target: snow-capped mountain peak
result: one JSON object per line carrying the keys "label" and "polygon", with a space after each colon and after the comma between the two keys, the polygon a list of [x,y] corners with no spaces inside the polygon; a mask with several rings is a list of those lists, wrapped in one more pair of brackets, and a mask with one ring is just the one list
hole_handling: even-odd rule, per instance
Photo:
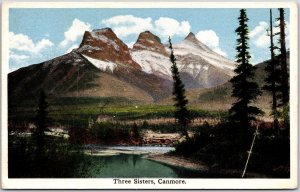
{"label": "snow-capped mountain peak", "polygon": [[149,31],[141,32],[136,42],[133,46],[133,51],[146,50],[154,52],[157,52],[163,55],[167,56],[168,54],[165,49],[164,45],[161,42],[160,38]]}
{"label": "snow-capped mountain peak", "polygon": [[198,41],[194,33],[192,32],[190,32],[185,38],[185,40],[192,41],[193,42],[194,41],[198,42]]}
{"label": "snow-capped mountain peak", "polygon": [[117,36],[112,29],[108,28],[104,28],[102,29],[98,29],[91,31],[87,31],[85,32],[81,43],[78,49],[74,50],[75,52],[80,53],[92,59],[100,60],[97,65],[103,64],[103,68],[107,68],[105,63],[114,63],[118,67],[128,67],[140,70],[141,69],[140,65],[133,61],[131,56],[129,50],[128,46],[121,40]]}
{"label": "snow-capped mountain peak", "polygon": [[[177,63],[179,70],[182,74],[184,80],[188,87],[211,87],[226,82],[233,74],[233,70],[235,66],[234,62],[216,53],[197,39],[194,33],[190,32],[183,41],[173,45],[175,57],[177,58]],[[151,73],[170,80],[173,78],[170,69],[172,64],[169,58],[170,51],[167,45],[163,45],[158,37],[154,35],[151,32],[147,31],[140,34],[138,39],[133,48],[131,54],[134,60],[139,63],[143,71],[147,73]],[[219,77],[214,77],[216,75]]]}
{"label": "snow-capped mountain peak", "polygon": [[233,71],[235,67],[235,62],[232,61],[217,53],[213,51],[207,46],[198,40],[194,34],[190,33],[183,41],[178,43],[173,46],[175,55],[180,56],[194,55],[194,57],[201,57],[201,60],[203,60],[217,68],[223,69],[225,73],[231,76],[234,74]]}

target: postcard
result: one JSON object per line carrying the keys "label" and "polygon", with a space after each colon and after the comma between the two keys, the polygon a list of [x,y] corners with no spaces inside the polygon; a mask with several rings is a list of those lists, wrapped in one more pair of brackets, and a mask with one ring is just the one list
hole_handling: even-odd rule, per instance
{"label": "postcard", "polygon": [[298,19],[297,4],[290,2],[222,2],[214,3],[192,2],[12,2],[5,1],[2,5],[1,96],[2,149],[1,160],[1,187],[5,189],[293,189],[297,188],[298,136]]}

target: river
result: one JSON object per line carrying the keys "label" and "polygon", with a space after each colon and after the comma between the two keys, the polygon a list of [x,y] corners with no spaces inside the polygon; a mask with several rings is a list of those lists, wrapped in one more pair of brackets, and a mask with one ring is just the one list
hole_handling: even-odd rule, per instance
{"label": "river", "polygon": [[200,172],[195,170],[187,169],[182,167],[172,166],[164,164],[147,159],[147,154],[160,153],[165,153],[175,149],[171,147],[167,147],[133,146],[109,146],[91,145],[87,145],[86,148],[86,154],[91,156],[92,161],[89,165],[89,177],[94,178],[161,178],[189,178],[206,177]]}

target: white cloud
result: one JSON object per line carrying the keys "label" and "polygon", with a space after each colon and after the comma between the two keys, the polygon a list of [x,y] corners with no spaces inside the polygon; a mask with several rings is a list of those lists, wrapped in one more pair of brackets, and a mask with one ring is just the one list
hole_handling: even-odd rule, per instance
{"label": "white cloud", "polygon": [[176,20],[171,18],[165,17],[160,17],[159,19],[154,22],[155,23],[155,27],[154,31],[160,35],[163,39],[167,39],[169,36],[172,37],[175,35],[182,36],[186,36],[190,31],[191,26],[190,25],[188,21],[185,21],[179,22]]}
{"label": "white cloud", "polygon": [[157,34],[161,38],[166,41],[169,36],[179,35],[177,36],[183,36],[187,35],[190,31],[190,25],[188,21],[182,21],[180,22],[172,18],[165,17],[161,17],[154,21],[149,17],[146,18],[136,17],[132,15],[119,15],[100,21],[107,27],[111,27],[116,34],[119,38],[126,37],[130,35],[135,35],[147,30],[151,31]]}
{"label": "white cloud", "polygon": [[205,31],[200,31],[196,34],[196,38],[206,45],[211,48],[215,48],[219,46],[219,38],[216,33],[212,30],[203,30]]}
{"label": "white cloud", "polygon": [[270,38],[267,34],[266,32],[260,35],[255,39],[254,40],[254,45],[259,48],[267,48],[270,44]]}
{"label": "white cloud", "polygon": [[10,71],[14,70],[22,66],[24,66],[30,62],[39,62],[48,55],[52,48],[54,44],[48,39],[44,38],[36,42],[33,41],[29,36],[19,33],[20,34],[16,34],[13,32],[9,32],[9,55]]}
{"label": "white cloud", "polygon": [[[249,35],[250,39],[256,47],[261,48],[268,48],[270,45],[270,35],[269,37],[266,30],[270,27],[269,26],[266,22],[261,21],[254,29],[250,31]],[[286,22],[286,46],[289,47],[289,41],[290,37],[289,30],[289,24],[290,23]],[[279,27],[277,27],[273,26],[273,34],[274,34],[280,31]],[[278,35],[274,37],[274,43],[277,44],[279,36]],[[277,20],[274,25],[278,25],[279,24]]]}
{"label": "white cloud", "polygon": [[152,23],[152,19],[150,17],[146,18],[134,17],[136,16],[130,15],[117,15],[119,16],[115,16],[108,19],[102,20],[101,22],[108,27],[112,27],[114,31],[119,38],[126,37],[132,34],[138,34],[142,32],[147,30],[151,30],[153,27]]}
{"label": "white cloud", "polygon": [[261,34],[266,32],[267,28],[269,27],[267,23],[263,21],[260,21],[258,26],[257,26],[252,30],[250,31],[249,36],[251,38],[252,38],[258,35],[262,35]]}
{"label": "white cloud", "polygon": [[22,51],[34,54],[37,54],[41,52],[41,51],[54,45],[51,41],[47,39],[43,39],[39,41],[35,44],[28,36],[20,33],[21,34],[14,34],[13,32],[9,32],[9,49],[11,50]]}
{"label": "white cloud", "polygon": [[200,31],[196,34],[196,38],[200,41],[205,44],[210,48],[217,53],[221,54],[219,55],[227,56],[227,53],[220,48],[219,45],[219,38],[215,31],[211,30],[202,30],[204,31]]}
{"label": "white cloud", "polygon": [[81,21],[78,19],[74,19],[71,26],[70,26],[68,30],[64,32],[64,40],[58,45],[63,48],[64,48],[70,44],[73,43],[78,40],[79,37],[82,37],[85,31],[90,31],[91,29],[91,25],[89,23],[85,23]]}
{"label": "white cloud", "polygon": [[37,42],[36,46],[35,47],[35,51],[39,53],[40,51],[47,47],[50,47],[54,45],[50,40],[46,39],[42,39],[41,41]]}
{"label": "white cloud", "polygon": [[15,53],[11,51],[9,51],[9,58],[13,60],[17,63],[19,63],[23,62],[29,58],[29,56],[28,55],[18,54]]}
{"label": "white cloud", "polygon": [[258,25],[252,30],[249,32],[249,36],[250,40],[252,40],[255,46],[259,48],[265,48],[269,46],[270,42],[270,38],[267,33],[267,28],[268,30],[269,26],[266,22],[262,21],[260,21]]}

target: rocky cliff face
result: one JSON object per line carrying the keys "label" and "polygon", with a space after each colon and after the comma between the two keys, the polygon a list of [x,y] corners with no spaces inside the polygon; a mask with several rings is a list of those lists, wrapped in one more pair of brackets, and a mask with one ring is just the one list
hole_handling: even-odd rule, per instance
{"label": "rocky cliff face", "polygon": [[110,69],[118,67],[130,67],[136,69],[140,69],[140,65],[133,61],[131,55],[130,55],[128,46],[119,39],[113,31],[109,28],[103,28],[105,29],[93,30],[92,32],[86,31],[83,37],[83,39],[78,49],[74,50],[74,51],[82,54],[88,58],[88,59],[93,61],[93,59],[99,60],[105,62],[112,63]]}
{"label": "rocky cliff face", "polygon": [[160,38],[155,35],[149,31],[141,32],[136,42],[133,46],[133,51],[141,51],[145,50],[154,52],[159,53],[165,56],[168,56],[168,54],[165,47],[161,42]]}

